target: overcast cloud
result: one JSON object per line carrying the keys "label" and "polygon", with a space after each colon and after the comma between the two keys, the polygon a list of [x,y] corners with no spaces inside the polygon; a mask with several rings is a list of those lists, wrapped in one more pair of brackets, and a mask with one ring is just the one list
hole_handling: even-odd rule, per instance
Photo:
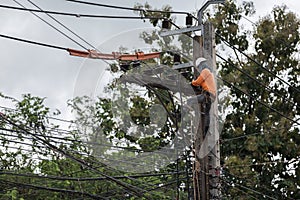
{"label": "overcast cloud", "polygon": [[[67,113],[66,104],[67,100],[74,96],[74,89],[93,91],[89,86],[91,78],[101,88],[101,80],[107,81],[107,75],[103,73],[106,66],[103,61],[86,61],[82,58],[69,56],[68,52],[39,46],[26,44],[2,38],[0,38],[0,67],[1,71],[0,76],[0,92],[16,98],[21,98],[21,94],[30,93],[37,96],[46,97],[46,104],[52,108],[58,108],[64,113],[63,117],[72,117]],[[74,31],[104,52],[109,53],[112,51],[116,51],[119,46],[144,49],[149,48],[138,41],[138,32],[151,27],[148,23],[145,23],[141,20],[101,19],[92,19],[61,16],[54,16]],[[75,49],[82,49],[80,47],[57,32],[30,13],[0,8],[0,34],[4,34],[22,38]],[[71,3],[64,0],[31,0],[45,10],[59,11],[77,13],[109,15],[124,15],[135,16],[131,11],[118,10]],[[290,10],[299,14],[300,6],[300,1],[296,0],[253,0],[257,11],[255,16],[248,18],[255,22],[260,17],[269,14],[275,5],[279,5],[286,4]],[[176,10],[190,12],[195,12],[203,4],[204,0],[193,0],[189,1],[173,0],[157,1],[159,0],[147,0],[150,4],[157,8],[161,8],[162,5],[169,4]],[[95,2],[131,7],[138,1],[110,0],[94,0]],[[13,0],[1,0],[1,5],[8,5],[17,6]],[[183,25],[185,16],[178,16],[177,21],[179,25]],[[33,8],[26,0],[17,0],[28,7]],[[138,2],[144,4],[146,0],[139,0]],[[85,84],[85,79],[90,79]]]}

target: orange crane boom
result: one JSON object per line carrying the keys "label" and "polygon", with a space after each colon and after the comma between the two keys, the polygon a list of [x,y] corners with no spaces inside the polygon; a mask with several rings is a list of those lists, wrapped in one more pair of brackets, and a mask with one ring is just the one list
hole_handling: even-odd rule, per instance
{"label": "orange crane boom", "polygon": [[151,59],[160,57],[161,52],[155,52],[146,54],[142,52],[137,52],[134,54],[123,54],[116,52],[112,52],[112,54],[108,54],[97,52],[96,50],[92,50],[84,51],[72,49],[68,49],[68,52],[73,56],[77,56],[82,57],[95,59],[114,60],[126,61],[143,60]]}

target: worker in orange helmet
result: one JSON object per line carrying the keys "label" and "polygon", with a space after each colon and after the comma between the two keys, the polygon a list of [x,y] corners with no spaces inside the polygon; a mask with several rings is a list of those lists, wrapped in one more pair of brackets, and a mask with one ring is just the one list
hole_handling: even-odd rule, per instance
{"label": "worker in orange helmet", "polygon": [[195,63],[196,68],[198,69],[200,74],[197,78],[197,79],[192,81],[192,83],[191,83],[193,87],[197,87],[197,86],[201,88],[202,92],[196,96],[189,99],[188,100],[188,105],[194,104],[197,103],[201,103],[204,110],[204,118],[205,116],[204,123],[204,137],[207,133],[209,128],[210,120],[210,110],[212,102],[215,100],[216,96],[216,86],[215,82],[214,75],[211,68],[207,63],[207,60],[204,58],[198,58]]}

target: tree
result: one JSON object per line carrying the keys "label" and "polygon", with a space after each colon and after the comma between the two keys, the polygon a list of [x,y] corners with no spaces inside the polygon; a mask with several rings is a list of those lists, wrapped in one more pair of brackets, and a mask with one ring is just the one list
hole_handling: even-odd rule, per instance
{"label": "tree", "polygon": [[[232,56],[227,63],[220,63],[222,78],[235,85],[230,91],[232,109],[231,113],[227,116],[222,135],[224,142],[222,146],[222,152],[226,168],[226,178],[229,184],[240,184],[234,187],[230,187],[229,198],[252,199],[251,195],[257,197],[261,194],[269,195],[268,197],[284,199],[299,199],[299,194],[298,190],[299,182],[296,178],[299,170],[299,127],[296,121],[299,114],[299,81],[297,82],[299,75],[299,61],[294,55],[299,44],[299,30],[299,20],[295,14],[288,11],[285,6],[273,8],[272,15],[260,19],[255,28],[253,36],[255,52],[241,58]],[[249,49],[250,45],[247,41],[248,36],[244,33],[240,34],[238,22],[241,16],[229,13],[237,8],[232,4],[228,3],[217,12],[215,20],[218,34],[235,48],[234,53],[238,49],[244,51]],[[277,77],[282,77],[287,84]],[[248,189],[243,188],[239,185],[248,187]],[[251,189],[257,191],[258,193],[251,191]]]}
{"label": "tree", "polygon": [[[100,97],[95,100],[85,97],[78,97],[68,103],[78,115],[76,122],[77,126],[71,125],[69,132],[63,132],[60,140],[55,133],[59,127],[49,121],[50,111],[44,104],[42,98],[25,95],[22,101],[11,99],[16,105],[16,111],[5,111],[0,124],[2,129],[1,141],[5,148],[1,149],[1,198],[24,199],[28,198],[45,199],[95,198],[108,197],[112,199],[173,199],[177,197],[187,200],[188,192],[187,185],[191,184],[187,175],[191,172],[191,148],[174,160],[151,172],[137,175],[127,172],[128,165],[134,166],[130,160],[143,153],[153,152],[175,143],[176,136],[184,136],[191,132],[190,116],[181,112],[181,103],[175,91],[165,89],[162,84],[146,83],[137,74],[155,73],[161,70],[154,59],[142,63],[120,63],[111,65],[111,70],[116,73],[116,78],[106,89],[107,93],[114,94],[113,99]],[[299,42],[299,19],[284,6],[273,8],[272,15],[259,19],[252,33],[240,26],[241,16],[254,14],[254,8],[252,2],[245,2],[237,6],[234,1],[227,1],[225,5],[216,7],[214,12],[207,12],[205,18],[215,24],[218,54],[225,48],[229,56],[223,59],[222,55],[218,61],[219,74],[227,87],[218,88],[221,90],[230,89],[229,99],[226,105],[230,105],[222,133],[221,159],[223,163],[222,186],[224,199],[299,199],[299,140],[299,126],[296,121],[299,114],[299,61],[295,55]],[[156,31],[140,33],[146,43],[156,43],[164,53],[160,59],[164,72],[160,79],[177,74],[169,68],[174,64],[173,55],[182,54],[182,62],[190,61],[192,51],[190,35],[161,38]],[[175,23],[169,13],[146,12],[138,13],[145,16],[165,17]],[[15,152],[10,149],[15,142],[29,143],[28,147],[20,146]],[[192,80],[192,69],[184,72],[185,83]],[[152,162],[144,160],[145,167],[161,164],[159,159]],[[150,20],[154,26],[161,26],[162,20]],[[149,4],[143,5],[137,4],[136,8],[152,9]],[[136,135],[146,130],[153,134]],[[171,7],[166,5],[163,10],[170,11]],[[118,170],[114,169],[113,163],[119,165]],[[177,118],[186,118],[179,124]],[[124,160],[124,151],[128,159]],[[161,115],[151,114],[152,111]],[[183,132],[177,132],[181,127]]]}

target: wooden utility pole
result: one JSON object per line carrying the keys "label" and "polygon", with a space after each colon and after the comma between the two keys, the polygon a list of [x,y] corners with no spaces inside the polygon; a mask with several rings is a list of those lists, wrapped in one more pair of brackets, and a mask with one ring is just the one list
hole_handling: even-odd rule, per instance
{"label": "wooden utility pole", "polygon": [[[220,186],[220,155],[219,136],[218,119],[217,121],[218,113],[218,99],[217,95],[215,100],[212,104],[210,114],[211,115],[210,130],[207,141],[206,140],[208,151],[207,162],[209,181],[209,199],[213,200],[217,200],[221,199]],[[211,23],[204,23],[204,40],[203,49],[208,55],[210,59],[211,64],[214,75],[216,74],[216,61],[215,38],[215,29]],[[216,77],[215,77],[216,84],[217,84]]]}
{"label": "wooden utility pole", "polygon": [[[218,200],[221,198],[220,189],[220,182],[219,178],[220,172],[220,160],[219,137],[219,133],[217,120],[218,110],[217,112],[218,99],[216,98],[211,107],[210,114],[210,127],[209,131],[204,138],[204,130],[203,123],[205,119],[202,119],[206,116],[199,115],[200,119],[197,131],[195,134],[195,142],[194,140],[195,150],[194,177],[194,200]],[[206,58],[208,63],[212,68],[215,75],[216,71],[215,41],[214,26],[210,23],[205,23],[202,32],[202,37],[198,36],[194,37],[193,42],[193,48],[194,52],[193,54],[194,62],[197,58],[202,57]],[[203,105],[199,104],[199,113],[202,113],[202,106]],[[197,70],[195,70],[195,76],[199,76]]]}
{"label": "wooden utility pole", "polygon": [[[202,110],[202,106],[200,103],[198,109],[199,109],[197,117],[199,118],[199,122],[195,131],[194,136],[194,149],[195,159],[193,167],[194,167],[193,172],[193,176],[194,196],[194,200],[199,200],[203,199],[204,200],[208,199],[208,179],[207,172],[208,174],[207,167],[207,156],[200,158],[198,155],[200,151],[203,144],[204,134],[203,119]],[[193,57],[194,63],[198,58],[202,57],[205,57],[204,53],[203,44],[203,36],[195,36],[193,39]],[[199,74],[198,70],[194,69],[194,76],[195,80],[197,78]]]}
{"label": "wooden utility pole", "polygon": [[[193,178],[194,200],[221,200],[220,175],[220,157],[219,134],[218,123],[217,119],[218,113],[218,98],[216,97],[215,101],[212,103],[210,111],[210,127],[208,133],[204,136],[204,130],[203,123],[205,119],[202,114],[202,105],[199,104],[199,115],[197,115],[199,123],[194,134],[194,148],[195,160],[193,166]],[[208,0],[201,8],[198,12],[198,26],[188,27],[170,31],[165,31],[160,33],[161,37],[181,34],[201,30],[201,36],[195,36],[193,39],[193,57],[194,65],[197,58],[201,57],[206,58],[208,63],[212,68],[213,72],[215,76],[216,70],[215,36],[213,24],[208,22],[203,24],[203,14],[206,8],[211,4],[224,3],[226,0]],[[196,69],[195,71],[195,76],[196,78],[199,74]],[[215,81],[217,84],[216,77],[215,77]]]}

